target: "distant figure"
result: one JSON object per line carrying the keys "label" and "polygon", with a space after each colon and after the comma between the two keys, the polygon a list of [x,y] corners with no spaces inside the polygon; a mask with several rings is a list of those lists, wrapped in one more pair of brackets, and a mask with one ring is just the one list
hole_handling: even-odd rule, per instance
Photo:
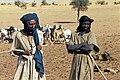
{"label": "distant figure", "polygon": [[79,25],[76,30],[76,31],[71,34],[71,37],[68,43],[67,42],[67,46],[68,52],[74,54],[72,63],[71,70],[69,78],[69,80],[93,80],[94,68],[94,64],[92,60],[89,55],[89,54],[93,55],[99,51],[99,48],[96,41],[96,38],[93,32],[91,32],[91,24],[93,21],[93,19],[91,19],[87,16],[82,16],[79,20]]}
{"label": "distant figure", "polygon": [[52,29],[51,27],[50,29],[51,33],[50,31],[51,41],[54,42],[55,40],[55,33],[56,25],[54,25]]}
{"label": "distant figure", "polygon": [[50,37],[51,29],[50,31],[51,26],[48,24],[47,24],[43,27],[41,28],[43,29],[41,29],[43,33],[44,39],[43,45],[46,45],[47,40],[50,44],[52,44],[52,40],[51,42]]}
{"label": "distant figure", "polygon": [[56,26],[55,33],[55,42],[61,42],[61,40],[59,39],[63,38],[63,33],[64,29],[62,25],[57,26],[59,27]]}
{"label": "distant figure", "polygon": [[44,71],[44,67],[42,53],[43,55],[42,48],[43,38],[43,34],[39,29],[39,21],[38,17],[36,13],[30,13],[26,14],[20,19],[24,25],[24,29],[14,33],[13,36],[14,41],[13,42],[12,49],[14,54],[18,56],[18,60],[17,69],[13,80],[46,80],[45,74]]}

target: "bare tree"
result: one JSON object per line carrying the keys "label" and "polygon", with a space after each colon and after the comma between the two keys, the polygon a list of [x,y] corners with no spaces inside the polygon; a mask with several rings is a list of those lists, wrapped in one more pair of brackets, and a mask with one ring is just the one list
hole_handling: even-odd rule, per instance
{"label": "bare tree", "polygon": [[49,4],[45,1],[47,0],[42,0],[41,4],[42,2],[42,5],[47,5]]}
{"label": "bare tree", "polygon": [[89,0],[71,0],[73,1],[69,4],[74,6],[71,8],[75,8],[73,9],[77,10],[77,22],[79,19],[80,11],[85,11],[89,8],[87,7],[89,4]]}
{"label": "bare tree", "polygon": [[23,9],[27,9],[27,5],[26,7],[27,3],[19,0],[18,0],[14,2],[15,5]]}
{"label": "bare tree", "polygon": [[20,0],[18,0],[14,2],[15,6],[18,6],[19,8],[20,2],[21,4]]}
{"label": "bare tree", "polygon": [[33,2],[32,3],[32,7],[36,7],[37,3],[35,1]]}

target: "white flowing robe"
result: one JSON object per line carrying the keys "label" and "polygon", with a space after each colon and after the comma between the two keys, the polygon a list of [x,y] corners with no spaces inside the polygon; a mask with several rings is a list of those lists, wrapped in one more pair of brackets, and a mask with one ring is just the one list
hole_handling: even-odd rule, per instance
{"label": "white flowing robe", "polygon": [[[16,72],[13,80],[46,80],[45,73],[42,78],[40,77],[38,72],[36,71],[35,66],[35,60],[33,58],[34,54],[36,50],[36,47],[33,39],[31,42],[31,44],[30,46],[30,42],[28,41],[28,37],[26,36],[24,32],[20,31],[21,32],[15,32],[14,36],[13,34],[14,42],[13,40],[12,50],[14,51],[19,50],[23,51],[27,49],[27,50],[31,50],[31,47],[32,44],[32,51],[33,49],[32,53],[33,54],[29,56],[25,55],[18,55],[18,60]],[[41,31],[37,30],[39,38],[39,41],[42,45],[43,41],[43,35]],[[42,49],[41,52],[42,54]]]}

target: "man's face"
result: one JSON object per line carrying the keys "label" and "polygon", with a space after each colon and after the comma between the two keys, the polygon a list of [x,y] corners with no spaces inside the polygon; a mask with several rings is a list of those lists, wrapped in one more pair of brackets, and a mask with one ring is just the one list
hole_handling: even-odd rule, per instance
{"label": "man's face", "polygon": [[88,21],[84,21],[86,22],[82,22],[82,27],[84,30],[88,30],[90,26],[90,22]]}
{"label": "man's face", "polygon": [[29,21],[29,25],[31,28],[35,28],[36,26],[36,21],[35,20],[31,20]]}

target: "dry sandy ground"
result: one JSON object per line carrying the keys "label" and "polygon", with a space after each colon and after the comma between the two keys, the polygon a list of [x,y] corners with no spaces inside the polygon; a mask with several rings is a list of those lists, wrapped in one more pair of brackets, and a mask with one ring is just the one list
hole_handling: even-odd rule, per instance
{"label": "dry sandy ground", "polygon": [[[120,6],[118,5],[108,4],[110,5],[102,5],[104,6],[96,5],[91,5],[87,11],[79,13],[82,15],[86,15],[85,14],[89,16],[95,20],[93,24],[92,25],[92,30],[96,33],[97,41],[101,49],[100,53],[103,54],[104,52],[105,51],[109,53],[112,58],[110,61],[103,61],[99,60],[95,61],[101,66],[101,69],[105,75],[108,79],[109,80],[120,80],[120,72],[115,74],[114,74],[110,72],[104,72],[105,69],[109,67],[109,68],[116,69],[120,70],[120,25]],[[29,6],[26,10],[24,9],[18,8],[17,6],[11,5],[6,5],[8,6],[3,5],[1,6],[0,4],[0,28],[5,28],[12,25],[21,28],[23,26],[19,19],[23,15],[30,12],[34,12],[37,13],[40,19],[40,24],[44,25],[46,24],[55,25],[53,24],[63,25],[66,29],[68,28],[72,30],[75,30],[78,24],[77,22],[76,24],[76,11],[73,9],[71,9],[71,6],[45,6],[39,7],[39,5],[36,7],[31,7]],[[44,48],[44,53],[43,57],[44,57],[45,68],[45,72],[47,79],[48,80],[68,80],[69,75],[71,66],[72,58],[73,55],[67,53],[67,51],[65,45],[61,44],[55,44],[53,45],[49,45],[45,47]],[[8,53],[3,53],[5,54],[0,54],[0,80],[12,80],[13,76],[15,72],[16,67],[17,57],[13,57]],[[11,44],[4,43],[0,43],[0,51],[5,51],[10,49]],[[94,80],[104,80],[100,73],[99,72],[95,72]],[[71,23],[66,23],[69,22]]]}

